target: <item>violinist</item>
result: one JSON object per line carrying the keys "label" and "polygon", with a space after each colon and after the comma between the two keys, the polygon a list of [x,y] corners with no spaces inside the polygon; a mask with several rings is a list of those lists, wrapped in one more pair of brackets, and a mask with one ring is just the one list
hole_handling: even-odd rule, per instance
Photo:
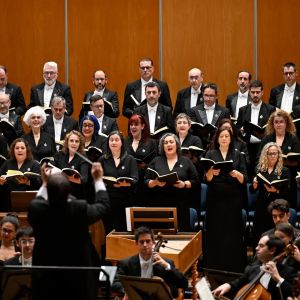
{"label": "violinist", "polygon": [[[292,281],[296,274],[296,270],[277,261],[276,260],[279,254],[284,253],[285,245],[283,241],[277,237],[273,236],[269,236],[265,235],[260,239],[256,248],[256,253],[258,260],[254,263],[247,266],[243,275],[239,278],[229,283],[225,283],[215,289],[212,293],[216,296],[221,296],[230,292],[234,295],[243,287],[248,284],[245,288],[252,286],[258,287],[258,285],[263,287],[262,291],[267,292],[271,295],[271,299],[274,300],[286,299],[287,297],[292,295]],[[245,297],[242,298],[237,296],[233,299],[249,299]],[[250,289],[249,293],[251,293]]]}
{"label": "violinist", "polygon": [[[155,245],[155,241],[153,232],[150,228],[144,226],[138,227],[135,232],[135,240],[138,252],[138,254],[119,261],[117,275],[125,275],[149,278],[153,276],[157,276],[163,279],[169,287],[174,298],[178,297],[178,288],[187,289],[188,282],[181,272],[176,269],[173,261],[166,258],[162,258],[158,252],[154,252],[153,249]],[[120,295],[124,295],[124,290],[117,276],[116,275],[115,281],[112,286],[112,291]]]}

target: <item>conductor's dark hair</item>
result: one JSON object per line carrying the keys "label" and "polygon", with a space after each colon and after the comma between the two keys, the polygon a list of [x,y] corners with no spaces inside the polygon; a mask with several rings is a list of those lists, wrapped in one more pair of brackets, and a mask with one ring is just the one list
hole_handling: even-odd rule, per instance
{"label": "conductor's dark hair", "polygon": [[67,201],[69,193],[70,195],[71,187],[70,183],[68,180],[63,174],[54,174],[49,177],[47,184],[47,187],[48,199],[50,206],[63,206]]}
{"label": "conductor's dark hair", "polygon": [[138,242],[140,236],[144,234],[149,234],[151,235],[151,239],[154,241],[155,240],[153,230],[148,227],[144,226],[140,226],[142,227],[138,227],[135,231],[134,233],[135,239],[135,241]]}

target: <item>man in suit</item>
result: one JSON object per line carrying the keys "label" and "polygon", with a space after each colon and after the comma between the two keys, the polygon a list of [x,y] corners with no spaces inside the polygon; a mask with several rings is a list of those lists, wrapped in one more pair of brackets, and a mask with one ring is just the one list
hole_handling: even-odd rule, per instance
{"label": "man in suit", "polygon": [[73,112],[73,100],[71,90],[69,86],[58,81],[57,82],[58,72],[58,68],[57,63],[53,62],[45,62],[43,69],[43,74],[44,82],[40,84],[36,85],[31,88],[30,98],[30,102],[28,108],[35,106],[41,106],[47,108],[51,106],[51,102],[54,96],[62,96],[66,101],[66,111],[67,115],[71,116]]}
{"label": "man in suit", "polygon": [[[145,88],[145,92],[147,101],[147,103],[141,106],[137,107],[134,111],[142,114],[149,125],[150,133],[153,134],[158,130],[164,127],[168,127],[167,131],[174,131],[174,122],[172,116],[172,112],[171,108],[160,103],[159,104],[159,100],[161,93],[161,89],[159,84],[153,81],[146,84]],[[160,133],[157,137],[161,135]]]}
{"label": "man in suit", "polygon": [[[154,252],[153,249],[155,245],[155,241],[153,231],[145,226],[141,226],[135,230],[135,240],[138,252],[138,254],[122,260],[118,263],[118,275],[126,275],[146,278],[150,278],[153,276],[157,276],[163,279],[169,287],[174,298],[178,297],[178,288],[187,289],[187,279],[183,275],[183,274],[176,269],[173,261],[166,258],[162,258],[158,252]],[[123,295],[125,292],[117,275],[111,289],[117,293]]]}
{"label": "man in suit", "polygon": [[[207,123],[211,124],[215,127],[217,127],[219,122],[224,118],[229,118],[230,116],[228,109],[216,103],[217,101],[218,89],[216,84],[212,83],[206,83],[202,89],[203,96],[204,102],[190,109],[189,114],[192,121],[206,125]],[[193,134],[199,135],[202,140],[203,144],[203,149],[206,149],[215,131],[202,130],[197,132],[194,129]]]}
{"label": "man in suit", "polygon": [[[52,114],[47,116],[46,121],[43,127],[43,130],[48,133],[54,138],[55,142],[59,142],[64,140],[66,134],[73,130],[78,130],[78,122],[73,119],[65,114],[66,106],[66,102],[64,98],[60,96],[55,96],[51,102],[51,108]],[[60,150],[59,143],[57,149]]]}
{"label": "man in suit", "polygon": [[275,87],[271,89],[270,94],[269,103],[274,106],[283,109],[289,113],[293,112],[295,106],[300,104],[300,85],[296,81],[298,73],[296,65],[292,62],[289,62],[283,65],[283,76],[285,83]]}
{"label": "man in suit", "polygon": [[250,95],[249,94],[249,85],[252,77],[250,73],[246,71],[241,71],[237,74],[237,78],[238,92],[228,95],[226,101],[226,106],[229,110],[232,118],[237,119],[239,110],[239,108],[246,105],[250,103],[251,99]]}
{"label": "man in suit", "polygon": [[81,270],[67,270],[63,268],[57,271],[48,269],[40,270],[36,270],[32,272],[32,300],[41,300],[39,299],[50,300],[56,299],[61,300],[81,299],[92,300],[96,299],[96,295],[99,272],[85,270],[84,267],[99,267],[100,264],[98,255],[91,241],[89,230],[89,225],[104,217],[110,208],[109,199],[102,179],[103,171],[100,163],[93,163],[91,170],[91,174],[94,180],[96,194],[95,195],[95,203],[89,205],[86,200],[80,200],[68,195],[72,192],[70,183],[64,175],[60,174],[51,174],[51,172],[44,164],[41,169],[41,173],[43,182],[42,186],[38,192],[36,198],[32,200],[28,212],[28,220],[34,230],[35,242],[32,264],[42,266],[78,267]]}
{"label": "man in suit", "polygon": [[100,128],[98,133],[108,135],[110,132],[118,130],[118,125],[116,119],[112,118],[109,117],[105,115],[105,106],[103,98],[99,95],[96,94],[90,98],[90,103],[91,113],[94,114],[98,121]]}
{"label": "man in suit", "polygon": [[[17,115],[14,111],[10,111],[9,109],[11,105],[10,94],[8,94],[0,93],[0,121],[7,121],[13,126],[10,126],[6,123],[5,122],[1,123],[0,129],[0,133],[5,137],[8,144],[9,145],[13,142],[15,138],[20,137],[24,134],[24,132],[21,120],[19,115]],[[4,126],[4,125],[8,125],[8,126]]]}
{"label": "man in suit", "polygon": [[11,107],[14,108],[15,113],[21,116],[25,113],[26,109],[26,107],[24,97],[22,92],[21,87],[14,84],[8,82],[8,75],[7,68],[4,66],[0,66],[0,93],[3,93],[11,95],[10,96],[11,103]]}
{"label": "man in suit", "polygon": [[174,120],[179,113],[184,113],[188,114],[191,108],[203,102],[203,97],[201,89],[203,80],[203,74],[201,70],[197,68],[192,68],[188,73],[188,80],[190,84],[190,87],[185,88],[181,90],[177,93],[177,97],[175,106],[174,111]]}
{"label": "man in suit", "polygon": [[139,68],[141,79],[135,81],[127,84],[125,90],[124,96],[124,100],[122,112],[125,117],[130,118],[135,108],[146,102],[142,102],[146,99],[145,88],[146,84],[153,81],[159,84],[161,92],[159,99],[159,103],[168,106],[172,109],[172,104],[170,95],[169,88],[166,82],[158,80],[153,78],[154,68],[153,61],[148,58],[142,58],[139,63]]}
{"label": "man in suit", "polygon": [[248,172],[248,177],[251,182],[254,174],[258,152],[259,144],[261,140],[262,136],[256,136],[252,135],[248,132],[245,132],[243,128],[245,122],[250,122],[261,127],[263,127],[267,122],[272,112],[274,112],[276,108],[274,106],[267,104],[262,101],[263,91],[263,84],[260,80],[255,80],[250,83],[249,89],[251,100],[251,104],[249,104],[240,108],[236,125],[237,128],[240,129],[244,140],[247,144],[249,154],[250,162]]}
{"label": "man in suit", "polygon": [[[100,95],[105,101],[105,115],[106,115],[111,118],[116,118],[120,115],[119,106],[118,96],[117,92],[107,89],[106,85],[108,81],[108,79],[104,71],[100,70],[97,70],[93,75],[93,83],[95,87],[95,89],[96,90],[85,93],[83,102],[88,103],[90,102],[90,98],[94,95]],[[79,122],[83,116],[88,113],[89,109],[89,105],[83,105],[82,109],[81,109],[79,117]]]}
{"label": "man in suit", "polygon": [[260,239],[256,248],[256,253],[259,263],[255,263],[247,266],[243,275],[239,278],[229,283],[223,284],[215,289],[212,293],[216,296],[221,296],[229,292],[230,292],[234,295],[243,287],[252,281],[261,271],[261,267],[265,274],[256,282],[261,284],[271,295],[271,299],[274,300],[287,299],[287,297],[292,295],[292,281],[296,274],[296,270],[279,262],[274,262],[273,259],[278,255],[284,252],[285,246],[284,242],[277,237],[265,235]]}
{"label": "man in suit", "polygon": [[[276,225],[282,223],[289,223],[290,215],[290,206],[288,201],[284,199],[276,199],[270,203],[268,207],[268,211],[272,216],[272,217],[275,227],[271,229],[264,233],[262,234],[265,235],[269,235],[274,234]],[[295,237],[300,233],[300,229],[294,228],[294,235]]]}

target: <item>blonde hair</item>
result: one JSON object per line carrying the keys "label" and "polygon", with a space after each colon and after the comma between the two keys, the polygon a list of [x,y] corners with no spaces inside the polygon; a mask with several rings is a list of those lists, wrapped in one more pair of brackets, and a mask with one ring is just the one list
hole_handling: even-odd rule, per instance
{"label": "blonde hair", "polygon": [[257,166],[257,171],[260,172],[260,171],[264,172],[268,171],[268,165],[269,167],[268,161],[268,157],[267,153],[270,147],[276,147],[278,151],[278,160],[275,167],[274,173],[278,175],[279,176],[281,176],[283,167],[283,161],[281,148],[275,143],[273,142],[269,142],[271,143],[268,143],[264,146],[260,155],[259,162]]}
{"label": "blonde hair", "polygon": [[69,139],[71,135],[75,135],[79,137],[79,141],[80,141],[78,149],[78,152],[82,154],[84,153],[84,146],[85,144],[83,135],[79,132],[75,130],[73,130],[66,134],[64,141],[63,147],[61,151],[66,154],[68,154],[69,153],[68,144]]}
{"label": "blonde hair", "polygon": [[272,113],[267,123],[266,132],[267,135],[272,134],[275,132],[274,125],[274,121],[275,117],[280,117],[284,119],[286,123],[286,132],[291,133],[289,134],[294,134],[296,133],[296,129],[291,117],[286,111],[279,109],[278,109]]}

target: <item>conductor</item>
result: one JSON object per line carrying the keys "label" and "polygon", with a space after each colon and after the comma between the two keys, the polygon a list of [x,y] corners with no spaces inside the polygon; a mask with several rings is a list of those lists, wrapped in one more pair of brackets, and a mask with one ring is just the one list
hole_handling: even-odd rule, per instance
{"label": "conductor", "polygon": [[95,204],[89,204],[84,200],[77,199],[70,195],[71,190],[69,182],[65,176],[61,174],[51,174],[51,171],[43,164],[41,171],[43,184],[37,194],[37,197],[31,202],[28,213],[28,218],[29,222],[33,228],[36,241],[33,253],[33,266],[56,266],[60,267],[67,266],[82,267],[82,270],[65,270],[61,268],[55,270],[39,269],[34,271],[32,277],[32,300],[42,299],[45,300],[52,299],[60,300],[95,299],[97,290],[96,285],[99,272],[87,270],[83,267],[100,266],[99,258],[90,238],[89,231],[89,225],[100,219],[106,214],[109,209],[109,198],[102,180],[103,172],[100,163],[93,163],[91,170],[91,174],[94,180],[95,188]]}

